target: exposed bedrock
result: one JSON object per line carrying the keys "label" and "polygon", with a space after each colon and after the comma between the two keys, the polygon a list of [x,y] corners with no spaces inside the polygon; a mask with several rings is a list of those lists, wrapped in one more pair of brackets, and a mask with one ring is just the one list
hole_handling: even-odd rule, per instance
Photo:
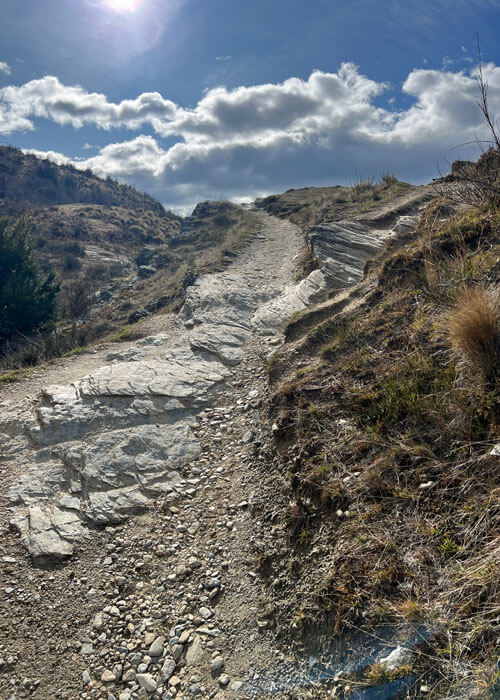
{"label": "exposed bedrock", "polygon": [[186,290],[186,298],[172,333],[151,336],[107,355],[107,364],[66,386],[48,386],[41,392],[28,413],[12,413],[0,422],[0,442],[5,460],[19,476],[13,481],[7,495],[14,507],[13,521],[35,562],[48,562],[68,557],[93,526],[119,522],[144,509],[163,495],[175,497],[190,496],[184,468],[196,459],[201,449],[192,429],[199,411],[215,402],[243,358],[249,342],[258,342],[259,336],[278,334],[284,322],[294,313],[323,298],[327,290],[352,283],[361,277],[364,261],[378,251],[391,232],[372,232],[359,224],[346,222],[313,228],[308,233],[311,246],[324,266],[296,284],[295,260],[304,240],[298,227],[262,214],[262,232],[224,272],[200,277]]}
{"label": "exposed bedrock", "polygon": [[321,269],[329,289],[335,289],[342,288],[357,282],[362,278],[364,263],[370,258],[374,257],[384,246],[389,237],[396,233],[406,230],[414,230],[418,219],[412,216],[401,216],[393,230],[374,230],[364,223],[353,221],[342,221],[329,223],[308,228],[307,235],[308,242],[313,252],[323,265]]}

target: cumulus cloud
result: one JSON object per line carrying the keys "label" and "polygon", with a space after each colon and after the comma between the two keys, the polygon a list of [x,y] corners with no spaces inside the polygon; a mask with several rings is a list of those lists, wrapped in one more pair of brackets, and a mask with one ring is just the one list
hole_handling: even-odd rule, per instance
{"label": "cumulus cloud", "polygon": [[123,127],[136,130],[146,123],[150,123],[159,119],[171,119],[177,111],[176,105],[155,92],[142,94],[134,100],[124,100],[119,103],[111,103],[102,93],[89,93],[79,86],[66,86],[53,76],[47,76],[41,79],[33,80],[20,86],[8,86],[3,89],[3,100],[0,110],[0,125],[8,131],[29,130],[34,128],[33,117],[49,119],[60,125],[70,125],[77,129],[88,123],[104,129]]}
{"label": "cumulus cloud", "polygon": [[[389,170],[413,182],[436,176],[436,162],[464,155],[451,152],[457,145],[487,136],[478,107],[477,73],[461,71],[414,69],[400,88],[411,104],[401,111],[390,98],[382,108],[380,99],[389,86],[364,76],[354,64],[346,63],[335,74],[315,70],[308,79],[290,78],[281,83],[240,87],[230,90],[222,86],[208,90],[192,109],[183,108],[157,93],[145,93],[132,100],[112,104],[103,94],[86,92],[81,86],[65,86],[55,77],[50,76],[18,86],[7,86],[0,109],[0,129],[32,129],[40,117],[78,128],[87,123],[106,130],[121,128],[137,130],[148,124],[156,136],[140,134],[130,140],[106,144],[92,157],[75,161],[76,166],[93,169],[97,174],[123,178],[173,205],[220,195],[236,198],[310,184],[348,182],[355,172],[373,175]],[[489,86],[489,101],[493,113],[500,111],[500,68],[490,63],[482,67]],[[48,157],[61,159],[64,155],[51,153]]]}
{"label": "cumulus cloud", "polygon": [[11,73],[11,69],[8,63],[0,61],[0,72],[2,72],[8,75],[12,74]]}

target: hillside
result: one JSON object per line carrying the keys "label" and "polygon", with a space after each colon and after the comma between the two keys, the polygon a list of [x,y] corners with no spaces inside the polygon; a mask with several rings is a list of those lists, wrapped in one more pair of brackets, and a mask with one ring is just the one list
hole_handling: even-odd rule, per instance
{"label": "hillside", "polygon": [[[334,667],[344,643],[357,652],[343,656],[343,667],[356,669],[334,684],[341,698],[345,684],[372,688],[360,697],[462,698],[497,697],[499,543],[498,538],[499,419],[498,386],[500,347],[500,317],[498,295],[500,247],[497,188],[492,186],[492,173],[498,173],[498,158],[487,154],[465,179],[449,177],[435,187],[433,202],[417,201],[415,232],[402,229],[365,264],[365,273],[358,283],[293,318],[286,327],[287,344],[267,364],[272,392],[268,408],[280,457],[278,471],[286,482],[286,505],[279,514],[287,526],[286,544],[262,555],[261,570],[269,580],[293,570],[293,579],[275,599],[281,627],[292,623],[293,633],[323,665]],[[387,220],[391,207],[371,212],[371,220]],[[376,643],[386,654],[367,651]],[[393,658],[380,662],[392,650]],[[396,201],[392,213],[400,210]]]}
{"label": "hillside", "polygon": [[[203,202],[164,239],[138,245],[134,273],[103,305],[108,321],[128,317],[131,323],[113,338],[40,366],[2,386],[0,406],[0,490],[4,600],[0,600],[0,689],[43,700],[50,694],[60,698],[189,698],[302,700],[306,698],[396,699],[493,698],[498,690],[498,528],[500,325],[498,282],[500,239],[497,154],[488,152],[477,165],[458,165],[450,176],[428,186],[414,187],[389,179],[338,195],[338,188],[309,188],[261,199],[252,212],[228,203]],[[91,219],[98,205],[62,205]],[[172,279],[165,279],[162,255],[168,255]],[[119,218],[122,207],[105,214]]]}
{"label": "hillside", "polygon": [[289,190],[282,194],[273,195],[257,200],[255,205],[271,214],[289,220],[305,229],[321,223],[343,219],[354,219],[376,210],[380,212],[384,203],[390,203],[391,212],[395,215],[399,211],[396,201],[401,202],[401,210],[420,197],[423,187],[400,182],[393,175],[386,175],[377,183],[370,181],[360,181],[352,187],[341,186],[327,187],[313,187]]}
{"label": "hillside", "polygon": [[[21,340],[4,348],[0,362],[6,369],[15,369],[27,364],[83,346],[99,337],[113,333],[161,308],[176,307],[182,298],[186,273],[193,275],[225,265],[236,249],[255,233],[259,225],[250,212],[229,203],[207,203],[198,206],[190,217],[182,218],[164,210],[161,204],[128,186],[65,166],[59,166],[11,148],[0,147],[0,214],[13,218],[28,210],[33,223],[34,254],[42,270],[54,273],[61,287],[57,336],[45,336],[26,348]],[[74,324],[65,330],[66,323]]]}
{"label": "hillside", "polygon": [[70,165],[57,165],[48,160],[43,160],[31,154],[23,154],[19,149],[0,145],[0,200],[5,200],[4,207],[11,213],[19,213],[29,207],[40,205],[44,206],[81,203],[123,207],[129,209],[142,209],[153,212],[161,216],[166,214],[163,206],[147,194],[140,193],[132,187],[114,181],[110,178],[104,180],[93,174],[90,170],[84,171],[79,170]]}

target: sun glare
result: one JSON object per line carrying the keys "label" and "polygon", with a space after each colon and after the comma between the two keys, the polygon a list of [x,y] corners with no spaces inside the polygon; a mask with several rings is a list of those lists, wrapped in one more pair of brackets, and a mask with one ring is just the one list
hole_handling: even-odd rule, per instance
{"label": "sun glare", "polygon": [[113,11],[122,13],[133,12],[138,9],[139,5],[141,4],[142,0],[104,0],[105,5]]}

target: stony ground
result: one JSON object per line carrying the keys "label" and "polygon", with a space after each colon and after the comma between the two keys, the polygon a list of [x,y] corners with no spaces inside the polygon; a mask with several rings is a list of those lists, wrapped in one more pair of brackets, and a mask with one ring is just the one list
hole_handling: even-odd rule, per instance
{"label": "stony ground", "polygon": [[[226,272],[249,285],[261,302],[255,329],[243,338],[241,358],[227,358],[225,376],[202,406],[187,413],[193,437],[199,445],[198,455],[183,464],[174,486],[153,495],[144,513],[117,523],[89,522],[71,547],[73,554],[68,558],[40,558],[36,567],[11,522],[21,508],[35,509],[33,489],[19,501],[5,500],[5,493],[46,462],[48,450],[23,434],[41,404],[36,392],[48,384],[69,385],[98,370],[113,351],[121,367],[126,364],[132,377],[139,366],[136,343],[98,349],[93,353],[61,361],[32,374],[24,383],[6,388],[2,394],[3,458],[0,464],[2,487],[0,603],[0,698],[68,698],[122,700],[145,698],[280,697],[293,680],[293,657],[278,644],[272,624],[273,611],[266,588],[255,570],[259,555],[282,538],[281,521],[275,522],[269,503],[280,498],[278,477],[274,473],[271,431],[263,416],[262,404],[266,394],[265,357],[280,344],[279,324],[288,307],[278,298],[296,276],[296,256],[303,242],[299,228],[264,216],[262,232]],[[192,308],[174,328],[170,318],[161,317],[144,329],[156,338],[167,329],[166,348],[190,328],[201,328]],[[146,360],[160,362],[165,346],[147,343]],[[88,449],[99,436],[88,432],[82,438]],[[285,584],[276,578],[274,587]]]}
{"label": "stony ground", "polygon": [[364,259],[378,250],[390,231],[371,232],[356,225],[322,227],[312,242],[324,266],[299,283],[297,264],[304,238],[297,226],[261,213],[262,230],[224,272],[203,277],[187,290],[185,305],[177,317],[159,316],[142,324],[142,339],[102,347],[34,371],[23,381],[3,388],[0,397],[0,530],[0,699],[165,700],[172,698],[285,698],[330,697],[330,689],[314,690],[309,659],[294,658],[293,629],[285,631],[282,626],[295,573],[279,553],[286,549],[284,487],[266,411],[268,358],[283,343],[283,321],[319,298],[336,277],[344,284],[360,278]]}

